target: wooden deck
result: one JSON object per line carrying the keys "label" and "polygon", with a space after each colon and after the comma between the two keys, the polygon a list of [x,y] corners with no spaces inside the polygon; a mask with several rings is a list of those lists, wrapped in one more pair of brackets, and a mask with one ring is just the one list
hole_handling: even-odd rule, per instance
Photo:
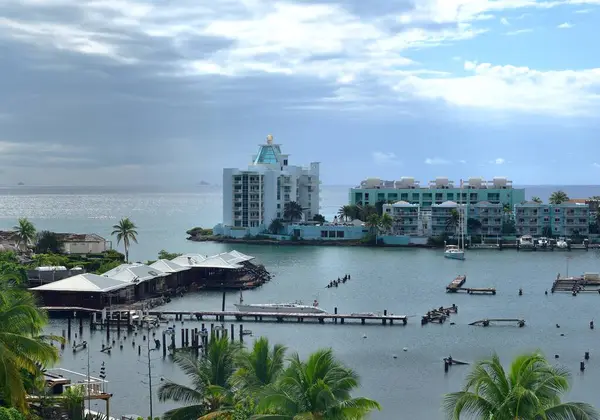
{"label": "wooden deck", "polygon": [[452,293],[465,292],[469,294],[489,294],[496,295],[496,288],[468,288],[462,287],[466,281],[466,275],[458,275],[446,288],[446,293]]}

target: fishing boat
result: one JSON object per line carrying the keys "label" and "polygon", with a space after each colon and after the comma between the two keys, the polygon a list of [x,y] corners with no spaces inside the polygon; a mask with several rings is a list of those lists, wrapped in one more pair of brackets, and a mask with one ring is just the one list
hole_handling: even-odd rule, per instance
{"label": "fishing boat", "polygon": [[284,314],[289,313],[303,313],[316,314],[321,313],[325,314],[328,312],[319,307],[318,301],[315,299],[312,305],[306,305],[299,301],[288,303],[277,303],[255,304],[244,304],[243,300],[243,296],[240,290],[240,298],[239,303],[234,304],[238,311],[243,312],[272,313],[280,313]]}

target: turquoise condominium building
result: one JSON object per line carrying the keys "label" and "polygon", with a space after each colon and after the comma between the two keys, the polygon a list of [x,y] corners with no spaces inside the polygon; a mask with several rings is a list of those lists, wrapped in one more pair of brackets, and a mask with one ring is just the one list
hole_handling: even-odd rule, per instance
{"label": "turquoise condominium building", "polygon": [[359,186],[350,189],[349,204],[374,205],[378,202],[389,202],[404,201],[408,203],[419,205],[422,210],[430,209],[432,205],[451,201],[459,203],[474,204],[481,202],[487,202],[493,204],[509,205],[512,209],[515,205],[525,202],[525,189],[519,188],[513,188],[512,182],[504,177],[495,177],[490,181],[479,178],[469,178],[466,182],[462,182],[462,196],[460,183],[456,185],[447,178],[439,177],[429,182],[427,186],[422,186],[413,177],[402,177],[397,181],[387,181],[376,178],[369,178],[361,182]]}

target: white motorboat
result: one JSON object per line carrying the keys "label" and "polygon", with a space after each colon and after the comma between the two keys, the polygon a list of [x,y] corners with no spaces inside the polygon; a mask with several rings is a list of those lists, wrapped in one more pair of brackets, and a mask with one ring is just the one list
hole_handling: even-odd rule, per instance
{"label": "white motorboat", "polygon": [[533,250],[535,249],[535,245],[533,237],[529,235],[522,235],[519,239],[518,241],[520,250]]}
{"label": "white motorboat", "polygon": [[544,237],[540,237],[537,241],[538,245],[542,248],[544,248],[548,247],[549,243],[549,242],[548,238]]}
{"label": "white motorboat", "polygon": [[241,312],[273,313],[280,313],[284,314],[289,313],[308,313],[315,314],[328,312],[316,305],[305,305],[300,302],[296,302],[294,303],[284,303],[262,304],[235,304],[235,307]]}
{"label": "white motorboat", "polygon": [[565,238],[563,237],[559,237],[556,243],[556,247],[561,249],[565,249],[568,248],[568,244]]}
{"label": "white motorboat", "polygon": [[457,245],[446,245],[444,253],[445,258],[461,260],[465,260],[465,255],[464,250],[460,249]]}

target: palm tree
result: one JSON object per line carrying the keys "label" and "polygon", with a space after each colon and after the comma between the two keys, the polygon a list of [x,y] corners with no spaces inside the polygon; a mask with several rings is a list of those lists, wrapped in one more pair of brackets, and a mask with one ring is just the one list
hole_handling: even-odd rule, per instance
{"label": "palm tree", "polygon": [[208,413],[218,412],[226,408],[232,408],[233,396],[230,388],[232,376],[236,370],[235,362],[240,349],[239,344],[231,342],[226,336],[220,338],[210,337],[206,357],[199,359],[190,353],[184,352],[175,353],[175,362],[188,377],[192,386],[178,384],[168,380],[163,382],[158,391],[159,401],[169,401],[182,402],[189,405],[171,410],[165,413],[163,419],[168,420],[195,420]]}
{"label": "palm tree", "polygon": [[542,199],[540,197],[536,196],[532,197],[531,200],[532,202],[540,204],[543,203]]}
{"label": "palm tree", "polygon": [[0,399],[23,412],[27,411],[25,380],[24,374],[39,375],[40,369],[60,360],[57,348],[52,345],[51,341],[61,341],[58,337],[50,336],[42,336],[42,330],[47,322],[46,314],[38,307],[32,294],[27,291],[13,287],[5,283],[0,283]]}
{"label": "palm tree", "polygon": [[284,227],[283,223],[280,219],[276,218],[277,219],[273,219],[269,225],[268,230],[270,233],[276,235],[280,233]]}
{"label": "palm tree", "polygon": [[365,398],[353,398],[350,393],[359,386],[359,379],[357,374],[350,369],[345,367],[334,357],[331,349],[324,349],[312,353],[306,362],[301,361],[297,354],[291,358],[289,367],[284,371],[281,378],[275,386],[266,387],[258,407],[263,410],[271,410],[278,414],[268,415],[256,415],[251,418],[257,420],[276,419],[280,420],[307,419],[363,419],[372,410],[380,410],[380,406],[376,401]]}
{"label": "palm tree", "polygon": [[125,261],[129,262],[128,254],[131,242],[138,243],[137,238],[138,233],[136,225],[128,218],[122,218],[119,223],[113,226],[113,231],[111,235],[117,235],[117,245],[122,241],[124,245],[125,255]]}
{"label": "palm tree", "polygon": [[69,415],[69,419],[74,420],[82,420],[84,417],[84,410],[85,388],[83,385],[75,385],[77,386],[72,386],[65,390],[61,397],[63,397],[62,402],[65,409]]}
{"label": "palm tree", "polygon": [[26,250],[30,246],[31,246],[36,238],[36,229],[34,225],[26,218],[18,218],[18,224],[14,228],[17,238],[18,238],[17,247],[20,248],[23,246]]}
{"label": "palm tree", "polygon": [[338,211],[338,216],[343,219],[347,221],[352,218],[353,214],[353,206],[351,205],[345,205],[341,207],[340,207]]}
{"label": "palm tree", "polygon": [[238,368],[234,376],[234,381],[236,388],[254,394],[262,388],[268,385],[273,385],[284,370],[284,366],[286,347],[282,345],[276,344],[270,349],[268,338],[262,337],[255,341],[251,351],[243,349],[239,352],[236,362]]}
{"label": "palm tree", "polygon": [[301,220],[303,216],[303,208],[298,202],[292,201],[285,203],[284,209],[284,219],[292,222],[297,219],[297,220]]}
{"label": "palm tree", "polygon": [[456,231],[458,227],[460,216],[457,210],[453,208],[450,212],[450,217],[447,219],[446,224],[446,231],[449,232],[456,232]]}
{"label": "palm tree", "polygon": [[444,409],[449,419],[459,420],[463,414],[475,419],[486,420],[494,419],[503,420],[550,420],[569,420],[573,419],[586,420],[599,420],[600,414],[591,406],[584,403],[561,402],[561,397],[569,388],[569,375],[566,370],[553,366],[539,353],[523,354],[514,359],[508,372],[505,371],[498,356],[494,355],[491,359],[478,362],[467,377],[463,391],[447,394],[444,399]]}
{"label": "palm tree", "polygon": [[379,226],[382,231],[386,233],[390,232],[391,229],[393,225],[393,218],[387,213],[383,213],[379,221]]}
{"label": "palm tree", "polygon": [[376,207],[372,205],[368,204],[367,204],[363,206],[357,206],[358,214],[356,218],[357,218],[365,222],[368,220],[371,215],[378,215]]}
{"label": "palm tree", "polygon": [[366,220],[366,225],[369,229],[370,230],[370,234],[375,235],[376,235],[378,230],[380,226],[380,217],[375,213],[374,213],[369,215],[369,216]]}
{"label": "palm tree", "polygon": [[567,194],[563,191],[559,190],[554,192],[550,195],[549,202],[551,204],[560,204],[569,200],[569,198]]}

